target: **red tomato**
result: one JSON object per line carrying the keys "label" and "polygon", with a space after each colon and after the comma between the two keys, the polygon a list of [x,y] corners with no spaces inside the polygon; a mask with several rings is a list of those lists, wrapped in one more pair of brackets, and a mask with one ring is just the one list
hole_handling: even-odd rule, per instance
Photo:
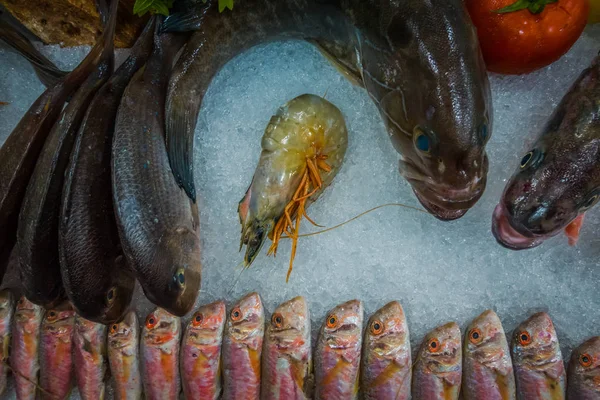
{"label": "red tomato", "polygon": [[[473,22],[478,30],[478,35],[482,51],[488,70],[495,72],[507,74],[520,74],[530,72],[548,65],[557,60],[568,51],[580,36],[586,24],[590,8],[589,0],[561,0],[545,5],[540,13],[534,14],[528,8],[505,13],[497,13],[500,9],[514,4],[516,0],[465,0]],[[524,6],[548,3],[548,0],[519,0]]]}

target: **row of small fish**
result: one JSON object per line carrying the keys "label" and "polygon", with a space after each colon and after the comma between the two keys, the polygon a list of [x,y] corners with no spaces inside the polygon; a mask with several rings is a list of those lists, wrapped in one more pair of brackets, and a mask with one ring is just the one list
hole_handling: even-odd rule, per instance
{"label": "row of small fish", "polygon": [[[351,300],[330,310],[320,330],[314,352],[311,343],[311,318],[306,300],[298,296],[278,306],[265,325],[265,311],[259,295],[252,292],[239,300],[227,313],[225,303],[220,301],[199,307],[184,330],[180,318],[158,308],[148,315],[141,331],[135,312],[129,312],[124,320],[109,327],[88,321],[76,315],[68,304],[46,311],[22,297],[16,306],[13,323],[13,301],[9,291],[0,292],[0,332],[4,340],[3,352],[2,391],[6,386],[7,369],[14,371],[17,399],[34,399],[37,392],[42,398],[65,398],[70,393],[73,375],[83,399],[104,398],[107,370],[112,376],[115,399],[177,399],[182,390],[185,398],[224,399],[458,399],[461,392],[464,399],[600,399],[600,337],[591,338],[573,351],[567,375],[554,326],[546,313],[534,314],[515,329],[509,346],[499,317],[489,309],[470,322],[463,340],[458,324],[451,322],[436,328],[425,336],[413,363],[408,325],[401,305],[394,300],[370,316],[363,333],[363,310],[361,301]],[[13,335],[11,354],[7,354],[11,331]]]}

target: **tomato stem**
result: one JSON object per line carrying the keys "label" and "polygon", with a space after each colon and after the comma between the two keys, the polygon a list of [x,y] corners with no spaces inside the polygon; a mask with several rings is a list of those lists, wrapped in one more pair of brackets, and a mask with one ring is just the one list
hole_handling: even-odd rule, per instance
{"label": "tomato stem", "polygon": [[509,13],[522,10],[527,9],[533,14],[539,14],[544,10],[545,6],[549,4],[558,2],[558,0],[518,0],[512,4],[495,11],[494,12],[501,14]]}

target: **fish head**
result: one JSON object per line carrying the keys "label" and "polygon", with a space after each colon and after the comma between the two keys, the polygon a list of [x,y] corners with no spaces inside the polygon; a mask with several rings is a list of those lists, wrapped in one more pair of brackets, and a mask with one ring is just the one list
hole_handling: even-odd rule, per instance
{"label": "fish head", "polygon": [[88,320],[79,315],[75,315],[75,331],[83,337],[88,339],[101,337],[106,331],[106,325]]}
{"label": "fish head", "polygon": [[392,301],[381,308],[373,314],[369,320],[365,336],[365,348],[371,354],[377,357],[399,361],[397,358],[403,358],[410,357],[410,347],[408,326],[402,306],[396,301]]}
{"label": "fish head", "polygon": [[29,301],[25,296],[21,296],[17,302],[15,310],[15,318],[17,322],[21,323],[25,323],[29,321],[40,321],[45,311],[43,307],[37,305]]}
{"label": "fish head", "polygon": [[187,335],[188,341],[201,345],[208,345],[220,340],[224,327],[226,316],[226,307],[224,301],[218,301],[202,306],[196,311],[187,327]]}
{"label": "fish head", "polygon": [[142,334],[143,341],[147,344],[153,346],[161,346],[171,344],[178,341],[181,328],[181,323],[180,318],[159,307],[147,316],[143,329]]}
{"label": "fish head", "polygon": [[461,334],[459,326],[454,322],[450,322],[435,329],[427,334],[424,339],[419,351],[418,357],[427,367],[430,372],[437,374],[455,371],[462,368]]}
{"label": "fish head", "polygon": [[364,314],[362,302],[358,300],[351,300],[333,308],[328,314],[322,327],[322,333],[321,338],[329,348],[342,352],[348,349],[354,348],[362,342],[361,337]]}
{"label": "fish head", "polygon": [[52,333],[53,335],[63,337],[70,337],[74,324],[75,312],[70,302],[64,301],[57,306],[46,310],[42,322],[42,329],[46,332]]}
{"label": "fish head", "polygon": [[591,388],[596,392],[600,392],[600,337],[591,337],[572,352],[570,364],[570,377],[576,376],[583,381],[585,385]]}
{"label": "fish head", "polygon": [[139,332],[138,318],[134,310],[127,313],[122,321],[111,324],[108,333],[108,344],[113,348],[117,349],[133,345],[135,346]]}
{"label": "fish head", "polygon": [[264,330],[264,308],[259,294],[255,292],[251,292],[243,297],[234,305],[229,314],[227,321],[227,330],[232,339],[241,342],[252,339],[258,335],[262,337]]}
{"label": "fish head", "polygon": [[267,334],[270,340],[276,342],[279,348],[298,347],[304,345],[310,338],[310,318],[308,305],[304,297],[298,296],[278,306],[274,311],[271,317],[271,321],[267,326]]}
{"label": "fish head", "polygon": [[468,328],[464,341],[464,347],[465,359],[472,359],[481,364],[492,367],[496,370],[501,370],[507,372],[511,363],[507,340],[500,319],[494,311],[487,310],[472,321]]}
{"label": "fish head", "polygon": [[544,312],[539,312],[530,317],[515,329],[512,340],[512,353],[515,364],[524,366],[530,369],[545,369],[547,364],[560,360],[562,363],[562,358],[557,335],[550,316]]}

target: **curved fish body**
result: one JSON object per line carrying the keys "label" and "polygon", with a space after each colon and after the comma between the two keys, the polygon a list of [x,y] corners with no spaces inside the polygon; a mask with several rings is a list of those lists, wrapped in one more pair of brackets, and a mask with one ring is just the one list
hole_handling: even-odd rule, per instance
{"label": "curved fish body", "polygon": [[183,316],[193,308],[201,283],[201,269],[198,208],[178,186],[170,169],[164,139],[164,101],[172,61],[183,44],[183,38],[170,34],[155,36],[154,49],[143,72],[134,77],[126,89],[118,111],[113,145],[112,170],[113,198],[118,229],[124,254],[134,270],[146,296],[153,303],[175,315]]}
{"label": "curved fish body", "polygon": [[116,400],[140,400],[143,396],[143,390],[139,358],[138,353],[140,338],[140,331],[137,317],[135,311],[129,311],[122,321],[111,325],[108,335],[108,359],[111,373],[114,384],[113,389],[114,396]]}
{"label": "curved fish body", "polygon": [[266,329],[262,357],[262,377],[261,400],[303,400],[312,398],[313,383],[312,368],[311,327],[308,305],[305,299],[299,296],[288,301],[277,307],[273,313]]}
{"label": "curved fish body", "polygon": [[37,388],[40,367],[38,353],[39,355],[40,337],[41,327],[44,310],[41,306],[36,305],[22,296],[18,301],[15,311],[13,333],[10,360],[10,365],[14,375],[16,396],[18,400],[35,400]]}
{"label": "curved fish body", "polygon": [[83,400],[97,400],[104,399],[105,395],[105,379],[107,372],[107,349],[106,345],[107,335],[107,329],[106,325],[87,320],[78,315],[75,318],[75,326],[73,338],[73,359],[75,371],[76,382],[80,395]]}
{"label": "curved fish body", "polygon": [[106,324],[120,320],[130,304],[136,280],[123,255],[115,222],[111,189],[111,153],[116,114],[125,88],[137,70],[144,65],[152,49],[155,19],[151,18],[128,58],[94,97],[81,124],[66,173],[62,197],[59,230],[59,249],[62,280],[66,293],[79,315],[96,322]]}
{"label": "curved fish body", "polygon": [[142,376],[145,398],[149,400],[178,400],[180,391],[179,359],[181,328],[181,319],[160,308],[158,308],[148,316],[142,331],[141,340],[140,355],[142,359]]}
{"label": "curved fish body", "polygon": [[43,399],[66,399],[72,390],[73,376],[72,348],[75,313],[71,305],[65,301],[56,307],[47,310],[42,321],[40,358],[40,377],[39,379],[40,389],[39,393]]}
{"label": "curved fish body", "polygon": [[264,333],[264,309],[259,294],[254,292],[246,295],[235,304],[231,310],[226,322],[223,343],[223,400],[256,400],[260,399],[261,375],[261,357]]}
{"label": "curved fish body", "polygon": [[[493,214],[492,231],[496,239],[501,245],[514,250],[528,249],[539,245],[546,239],[566,230],[571,241],[576,238],[584,213],[596,204],[600,197],[600,120],[598,116],[600,112],[600,56],[593,61],[591,66],[582,73],[561,101],[533,146],[523,157],[516,171],[508,182],[501,199]],[[575,227],[575,238],[571,228]]]}
{"label": "curved fish body", "polygon": [[436,328],[427,334],[423,340],[414,364],[412,382],[412,399],[417,400],[458,400],[461,387],[462,364],[461,333],[458,325],[454,321]]}
{"label": "curved fish body", "polygon": [[393,142],[402,157],[400,165],[401,173],[412,185],[418,198],[431,213],[443,220],[459,218],[480,198],[485,187],[488,164],[485,147],[492,130],[491,94],[474,27],[462,2],[458,0],[411,1],[345,0],[323,2],[311,0],[291,1],[248,0],[236,6],[236,12],[218,14],[216,1],[210,2],[208,6],[198,3],[198,7],[188,15],[173,16],[164,29],[179,30],[191,29],[196,30],[172,75],[167,103],[166,130],[170,162],[177,179],[191,198],[195,199],[193,175],[193,142],[195,126],[203,97],[214,75],[231,58],[252,46],[270,40],[289,37],[309,39],[316,43],[335,64],[356,81],[362,82],[381,112]]}
{"label": "curved fish body", "polygon": [[9,357],[9,351],[11,343],[12,329],[14,310],[14,299],[12,294],[9,290],[5,289],[0,292],[0,337],[1,341],[0,356],[0,395],[4,394],[7,386],[7,381]]}
{"label": "curved fish body", "polygon": [[[315,200],[331,182],[341,167],[348,143],[348,135],[344,119],[338,108],[319,96],[304,94],[288,102],[271,118],[261,142],[262,152],[251,185],[239,205],[238,210],[242,227],[241,245],[247,245],[244,261],[248,267],[255,258],[267,237],[272,234],[277,222],[284,217],[284,210],[293,211],[286,209],[305,180],[305,190],[315,191],[307,200],[306,206]],[[321,186],[315,186],[315,182],[310,186],[305,176],[318,177]]]}
{"label": "curved fish body", "polygon": [[392,301],[374,313],[369,320],[365,333],[363,346],[361,372],[361,387],[362,395],[365,400],[382,400],[386,399],[407,400],[411,399],[411,383],[412,365],[410,339],[408,326],[402,306],[396,301]]}
{"label": "curved fish body", "polygon": [[[65,174],[75,139],[83,118],[94,95],[110,76],[114,68],[114,54],[113,49],[114,21],[106,29],[108,43],[96,68],[75,93],[61,115],[59,121],[54,125],[42,150],[28,185],[20,212],[17,232],[18,244],[19,270],[25,293],[29,300],[44,306],[51,308],[64,296],[60,269],[58,235],[60,204]],[[116,13],[115,5],[112,11]]]}
{"label": "curved fish body", "polygon": [[514,332],[511,344],[511,352],[516,378],[517,400],[559,400],[565,398],[566,382],[566,374],[558,339],[552,322],[548,314],[541,312],[533,315],[517,327]]}
{"label": "curved fish body", "polygon": [[592,337],[586,341],[573,351],[571,357],[568,370],[567,398],[579,400],[595,400],[600,399],[600,337]]}
{"label": "curved fish body", "polygon": [[222,392],[221,373],[221,353],[223,334],[226,317],[226,307],[224,302],[218,301],[200,307],[193,316],[185,331],[181,345],[180,366],[184,398],[189,399],[199,398],[209,400],[218,400]]}
{"label": "curved fish body", "polygon": [[361,353],[363,317],[363,307],[361,302],[357,300],[352,300],[331,309],[320,330],[315,351],[315,400],[338,399],[357,399],[359,386],[359,376]]}
{"label": "curved fish body", "polygon": [[17,237],[17,225],[19,213],[27,187],[47,137],[63,109],[64,103],[88,77],[106,57],[106,47],[112,48],[112,31],[116,22],[116,15],[114,15],[98,42],[92,49],[86,58],[70,73],[56,85],[48,89],[35,101],[4,143],[0,149],[0,211],[0,278],[4,275],[7,260]]}
{"label": "curved fish body", "polygon": [[482,314],[472,321],[468,328],[464,339],[463,352],[464,359],[463,364],[463,397],[467,400],[473,399],[506,400],[514,400],[516,396],[514,373],[509,349],[505,334],[500,320],[494,311],[486,310]]}

